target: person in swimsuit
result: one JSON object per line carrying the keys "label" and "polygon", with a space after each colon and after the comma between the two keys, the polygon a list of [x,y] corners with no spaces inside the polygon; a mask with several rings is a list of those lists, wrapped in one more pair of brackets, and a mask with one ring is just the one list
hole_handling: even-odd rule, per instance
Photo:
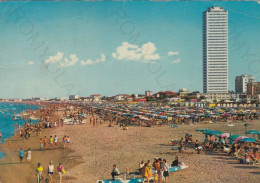
{"label": "person in swimsuit", "polygon": [[57,168],[60,179],[60,183],[61,183],[62,177],[62,173],[63,175],[62,170],[63,172],[63,167],[61,163],[59,163],[59,166]]}
{"label": "person in swimsuit", "polygon": [[58,138],[55,134],[54,139],[54,143],[56,147],[58,144]]}
{"label": "person in swimsuit", "polygon": [[68,135],[67,140],[67,146],[69,149],[70,141],[70,137]]}
{"label": "person in swimsuit", "polygon": [[50,136],[49,143],[51,148],[53,148],[53,143],[54,141],[52,136]]}
{"label": "person in swimsuit", "polygon": [[43,140],[44,139],[40,138],[40,150],[44,149],[43,148]]}
{"label": "person in swimsuit", "polygon": [[66,134],[63,138],[63,146],[65,149],[67,140]]}
{"label": "person in swimsuit", "polygon": [[44,140],[44,148],[46,148],[47,144],[47,137],[45,135]]}
{"label": "person in swimsuit", "polygon": [[54,164],[53,166],[52,161],[50,161],[50,163],[48,167],[49,183],[52,183],[52,179],[54,171]]}

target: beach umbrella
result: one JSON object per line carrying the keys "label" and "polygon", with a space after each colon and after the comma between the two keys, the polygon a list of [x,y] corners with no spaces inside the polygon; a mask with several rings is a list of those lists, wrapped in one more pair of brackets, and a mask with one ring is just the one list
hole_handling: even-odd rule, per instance
{"label": "beach umbrella", "polygon": [[229,137],[228,138],[228,139],[233,140],[243,135],[233,135]]}
{"label": "beach umbrella", "polygon": [[260,131],[256,130],[248,130],[250,131],[246,131],[245,134],[260,134]]}
{"label": "beach umbrella", "polygon": [[221,138],[225,137],[229,137],[230,135],[230,133],[223,133],[219,135],[217,136],[219,137],[223,137]]}
{"label": "beach umbrella", "polygon": [[245,139],[241,139],[240,142],[255,142],[257,140],[253,138],[243,138]]}
{"label": "beach umbrella", "polygon": [[205,133],[203,134],[207,134],[213,130],[207,130],[203,132]]}
{"label": "beach umbrella", "polygon": [[198,129],[195,131],[204,132],[208,130],[209,129]]}
{"label": "beach umbrella", "polygon": [[220,131],[212,131],[207,133],[209,135],[218,135],[224,133]]}
{"label": "beach umbrella", "polygon": [[239,141],[245,138],[249,138],[246,136],[241,136],[236,138],[235,137],[234,141]]}
{"label": "beach umbrella", "polygon": [[159,116],[160,119],[167,119],[167,117],[165,116]]}

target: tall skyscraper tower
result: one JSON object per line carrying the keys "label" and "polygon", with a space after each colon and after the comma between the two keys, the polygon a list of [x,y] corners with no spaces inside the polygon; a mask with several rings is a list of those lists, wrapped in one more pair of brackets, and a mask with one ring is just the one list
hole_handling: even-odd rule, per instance
{"label": "tall skyscraper tower", "polygon": [[207,11],[203,12],[203,93],[228,93],[228,12],[220,7],[209,7]]}

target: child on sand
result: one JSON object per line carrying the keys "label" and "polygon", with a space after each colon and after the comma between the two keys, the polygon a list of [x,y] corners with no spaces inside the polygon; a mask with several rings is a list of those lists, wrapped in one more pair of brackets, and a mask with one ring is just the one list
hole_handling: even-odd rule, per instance
{"label": "child on sand", "polygon": [[158,183],[158,174],[157,170],[155,170],[154,175],[154,183]]}

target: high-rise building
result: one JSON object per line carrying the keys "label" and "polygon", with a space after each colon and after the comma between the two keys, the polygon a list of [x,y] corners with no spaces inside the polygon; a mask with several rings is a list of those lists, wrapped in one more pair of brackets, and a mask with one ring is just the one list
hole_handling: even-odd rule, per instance
{"label": "high-rise building", "polygon": [[220,7],[209,7],[207,11],[203,12],[203,93],[228,93],[228,12]]}
{"label": "high-rise building", "polygon": [[257,97],[255,96],[260,95],[260,82],[250,82],[252,83],[248,83],[247,86],[247,95],[250,97]]}
{"label": "high-rise building", "polygon": [[153,95],[152,92],[153,91],[147,90],[149,91],[145,91],[145,96],[148,97]]}
{"label": "high-rise building", "polygon": [[239,76],[236,76],[235,83],[235,89],[236,93],[247,93],[247,84],[250,83],[254,82],[255,81],[253,76],[249,75],[243,75]]}

